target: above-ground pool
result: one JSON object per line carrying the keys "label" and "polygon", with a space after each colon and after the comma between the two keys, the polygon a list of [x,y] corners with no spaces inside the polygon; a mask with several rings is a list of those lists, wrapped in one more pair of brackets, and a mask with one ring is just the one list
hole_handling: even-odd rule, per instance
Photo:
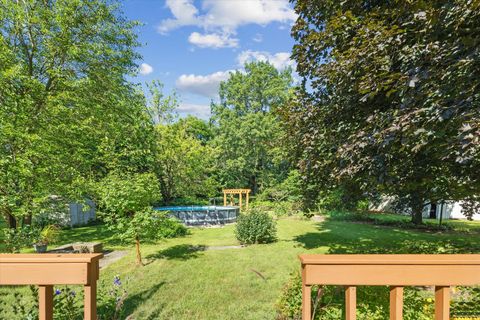
{"label": "above-ground pool", "polygon": [[235,222],[239,212],[239,208],[232,206],[172,206],[170,207],[158,207],[154,210],[163,211],[168,211],[171,216],[178,219],[188,226],[218,225]]}

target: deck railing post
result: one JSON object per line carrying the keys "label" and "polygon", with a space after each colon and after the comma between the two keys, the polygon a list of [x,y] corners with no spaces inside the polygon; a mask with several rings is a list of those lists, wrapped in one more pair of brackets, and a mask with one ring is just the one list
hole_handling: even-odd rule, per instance
{"label": "deck railing post", "polygon": [[89,266],[90,270],[89,275],[88,284],[84,286],[84,320],[97,320],[97,310],[96,301],[97,297],[96,293],[97,289],[97,282],[99,271],[98,264],[90,264]]}
{"label": "deck railing post", "polygon": [[450,318],[450,287],[439,286],[435,286],[435,320],[449,320]]}
{"label": "deck railing post", "polygon": [[302,320],[311,320],[312,314],[312,310],[311,291],[311,286],[306,284],[306,273],[305,266],[302,266]]}
{"label": "deck railing post", "polygon": [[0,254],[0,285],[38,285],[39,307],[39,320],[53,320],[53,288],[57,285],[84,285],[84,320],[97,320],[96,297],[97,281],[99,278],[99,260],[104,255],[100,253],[84,254],[67,254],[45,253],[43,254]]}
{"label": "deck railing post", "polygon": [[39,320],[53,320],[53,286],[51,285],[40,285],[38,290],[39,300]]}
{"label": "deck railing post", "polygon": [[345,304],[346,316],[346,320],[356,320],[356,287],[354,286],[348,286],[346,289],[345,296],[346,300]]}
{"label": "deck railing post", "polygon": [[299,256],[302,268],[303,306],[303,320],[311,320],[311,291],[310,287],[315,285],[326,286],[346,286],[345,299],[345,316],[347,320],[354,320],[356,316],[356,286],[390,286],[390,320],[401,320],[403,315],[403,292],[405,286],[435,287],[435,320],[450,320],[450,286],[473,286],[480,285],[480,254],[444,254],[438,255],[414,254],[304,254]]}
{"label": "deck railing post", "polygon": [[390,320],[402,320],[403,318],[403,287],[394,286],[390,286]]}

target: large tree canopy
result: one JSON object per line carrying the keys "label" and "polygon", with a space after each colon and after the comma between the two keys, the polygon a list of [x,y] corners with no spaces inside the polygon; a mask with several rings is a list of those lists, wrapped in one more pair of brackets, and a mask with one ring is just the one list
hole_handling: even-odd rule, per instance
{"label": "large tree canopy", "polygon": [[287,103],[292,93],[292,78],[290,69],[279,71],[269,63],[263,62],[245,64],[245,72],[236,71],[230,74],[230,78],[220,85],[220,102],[212,105],[212,118],[216,128],[216,134],[213,142],[218,148],[218,159],[219,179],[224,186],[231,187],[250,187],[255,194],[262,187],[268,186],[276,181],[286,178],[288,166],[283,153],[283,149],[279,143],[282,133],[276,112],[279,107]]}
{"label": "large tree canopy", "polygon": [[292,53],[298,64],[297,72],[305,79],[304,89],[297,97],[284,116],[297,147],[297,152],[305,179],[319,187],[344,185],[353,186],[367,193],[382,193],[403,199],[413,211],[413,222],[420,222],[424,202],[445,199],[463,199],[472,197],[480,192],[480,62],[480,1],[317,1],[297,0],[294,5],[299,17],[292,31],[296,44]]}
{"label": "large tree canopy", "polygon": [[122,153],[120,134],[126,136],[121,127],[133,128],[129,124],[143,122],[138,116],[144,106],[142,98],[125,80],[126,75],[136,70],[135,60],[138,56],[134,49],[137,43],[133,30],[135,23],[127,21],[109,1],[98,0],[92,1],[42,1],[36,0],[18,1],[0,0],[0,210],[6,215],[11,226],[15,226],[16,217],[27,217],[28,221],[39,204],[49,195],[60,195],[71,199],[83,197],[89,184],[88,180],[104,173],[107,165],[104,151],[116,149]]}

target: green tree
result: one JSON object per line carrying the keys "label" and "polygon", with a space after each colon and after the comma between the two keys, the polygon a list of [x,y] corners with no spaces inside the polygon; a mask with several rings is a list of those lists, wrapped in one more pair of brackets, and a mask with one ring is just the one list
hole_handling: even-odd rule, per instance
{"label": "green tree", "polygon": [[218,148],[217,161],[219,172],[219,179],[224,186],[233,187],[248,187],[252,189],[253,193],[257,193],[260,188],[268,186],[284,179],[288,172],[289,165],[285,158],[284,150],[279,143],[282,133],[276,110],[288,102],[292,92],[291,90],[293,81],[290,68],[280,71],[268,63],[264,62],[254,62],[245,64],[245,72],[236,71],[231,73],[229,79],[220,85],[220,102],[212,105],[212,117],[215,128],[215,137],[212,143]]}
{"label": "green tree", "polygon": [[188,117],[181,118],[176,122],[176,126],[180,127],[184,129],[188,135],[199,140],[204,146],[208,143],[213,139],[214,135],[213,129],[210,123],[191,115],[186,116]]}
{"label": "green tree", "polygon": [[305,179],[319,189],[351,184],[365,194],[384,194],[394,196],[403,201],[412,211],[412,222],[421,223],[424,204],[429,201],[465,199],[480,192],[480,124],[479,87],[480,56],[478,31],[480,27],[480,1],[394,1],[389,2],[367,1],[316,1],[297,0],[294,8],[300,16],[291,32],[296,40],[293,52],[299,74],[305,79],[304,89],[283,115],[290,128]]}
{"label": "green tree", "polygon": [[142,265],[140,246],[141,241],[155,239],[160,228],[162,220],[156,217],[154,212],[151,206],[160,199],[160,193],[156,176],[150,173],[138,174],[128,174],[121,172],[110,172],[98,185],[99,201],[103,211],[103,218],[111,228],[117,231],[117,235],[124,240],[135,241],[136,251],[136,261],[138,265]]}
{"label": "green tree", "polygon": [[192,199],[209,197],[214,196],[217,188],[214,172],[214,150],[211,146],[203,144],[202,141],[188,133],[188,127],[185,126],[185,122],[180,121],[174,124],[168,125],[156,125],[157,139],[156,172],[160,185],[163,201],[166,204],[171,203],[174,199],[183,198],[188,198]]}
{"label": "green tree", "polygon": [[154,123],[168,124],[174,122],[177,118],[177,114],[175,110],[178,106],[178,98],[175,92],[169,95],[165,95],[163,92],[164,85],[158,80],[153,80],[149,83],[147,83],[148,92],[149,96],[149,101],[147,101],[147,111],[151,118]]}
{"label": "green tree", "polygon": [[138,98],[137,92],[125,80],[125,75],[135,72],[137,68],[134,62],[138,55],[135,51],[137,44],[134,28],[136,24],[125,19],[111,1],[96,0],[60,1],[42,1],[38,0],[18,1],[0,0],[0,7],[0,210],[6,217],[10,227],[16,227],[17,219],[22,218],[27,225],[40,204],[51,195],[61,195],[64,200],[81,199],[88,193],[91,182],[106,173],[99,146],[115,140],[122,127],[124,121],[130,119],[131,111],[138,106],[129,102]]}

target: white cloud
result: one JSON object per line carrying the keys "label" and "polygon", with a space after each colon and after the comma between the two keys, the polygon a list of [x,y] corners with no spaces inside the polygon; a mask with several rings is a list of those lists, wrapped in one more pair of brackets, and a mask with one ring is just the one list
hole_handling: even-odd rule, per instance
{"label": "white cloud", "polygon": [[258,42],[259,43],[263,41],[263,37],[262,34],[258,33],[251,39],[255,42]]}
{"label": "white cloud", "polygon": [[218,96],[218,89],[221,81],[224,81],[228,79],[230,71],[221,71],[206,75],[185,74],[181,75],[176,82],[176,87],[180,90],[184,92],[192,93],[210,98],[214,98]]}
{"label": "white cloud", "polygon": [[146,63],[142,63],[139,68],[139,73],[142,75],[147,75],[153,72],[153,67]]}
{"label": "white cloud", "polygon": [[210,47],[213,48],[234,47],[238,47],[239,40],[236,38],[231,38],[229,34],[218,34],[214,33],[210,34],[201,34],[197,32],[190,33],[188,40],[189,42],[202,48]]}
{"label": "white cloud", "polygon": [[294,22],[297,16],[291,7],[288,0],[239,0],[233,1],[203,0],[201,11],[194,5],[193,0],[167,0],[166,5],[171,11],[174,18],[163,20],[158,27],[159,33],[166,33],[174,29],[186,26],[196,26],[210,33],[235,34],[237,28],[242,25],[253,24],[266,25],[273,22],[279,22],[285,24],[290,24]]}
{"label": "white cloud", "polygon": [[193,0],[167,0],[166,5],[170,10],[172,14],[175,18],[163,20],[157,29],[161,33],[166,33],[171,30],[177,28],[181,26],[192,25],[199,23],[197,16],[198,12],[197,8],[193,5]]}
{"label": "white cloud", "polygon": [[271,63],[274,67],[280,70],[290,66],[290,67],[294,67],[294,61],[290,59],[290,52],[281,52],[273,54],[265,51],[257,51],[247,50],[240,53],[237,57],[237,61],[240,66],[243,66],[246,62],[259,61],[267,62]]}
{"label": "white cloud", "polygon": [[205,105],[188,103],[181,103],[177,109],[176,109],[179,114],[182,115],[194,115],[200,118],[207,119],[211,116],[210,110],[210,106],[209,105]]}

